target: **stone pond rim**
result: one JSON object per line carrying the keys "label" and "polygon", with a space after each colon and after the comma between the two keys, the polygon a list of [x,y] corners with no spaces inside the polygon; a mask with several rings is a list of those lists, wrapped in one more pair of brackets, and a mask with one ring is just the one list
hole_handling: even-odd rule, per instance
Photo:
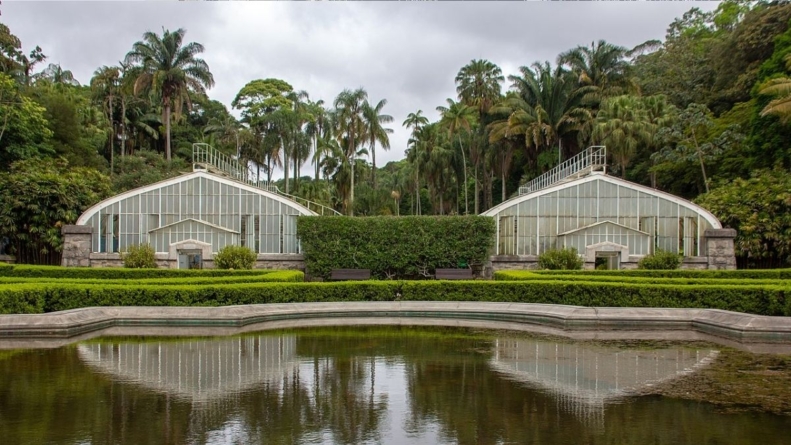
{"label": "stone pond rim", "polygon": [[399,324],[429,324],[449,326],[471,325],[480,328],[534,330],[538,332],[561,335],[585,332],[597,339],[648,339],[640,333],[660,332],[659,339],[687,340],[724,340],[737,346],[751,344],[777,345],[776,350],[791,351],[791,317],[764,316],[713,309],[639,308],[614,308],[525,303],[467,302],[334,302],[330,303],[296,303],[241,305],[216,307],[92,307],[42,314],[20,314],[0,315],[0,348],[12,347],[16,340],[63,340],[107,334],[107,330],[128,328],[131,335],[142,327],[147,328],[136,335],[155,335],[153,328],[162,328],[156,331],[167,336],[169,327],[183,335],[191,335],[195,332],[205,332],[209,335],[231,335],[245,327],[280,322],[280,326],[293,328],[310,325],[317,320],[324,320],[331,324],[359,324],[364,318],[368,324],[393,324],[394,319],[400,320]]}

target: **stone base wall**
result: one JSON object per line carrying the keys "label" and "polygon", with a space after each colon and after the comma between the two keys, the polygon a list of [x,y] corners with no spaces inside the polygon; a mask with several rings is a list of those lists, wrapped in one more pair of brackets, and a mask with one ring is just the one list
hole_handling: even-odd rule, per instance
{"label": "stone base wall", "polygon": [[[531,255],[509,256],[501,255],[492,255],[486,265],[484,270],[486,278],[492,278],[495,271],[505,270],[538,270],[538,257]],[[704,270],[709,268],[709,257],[686,257],[680,265],[680,269],[685,269]],[[639,260],[643,257],[631,255],[627,261],[620,262],[620,270],[634,270],[638,268]],[[583,263],[583,269],[588,270],[594,270],[595,266],[595,262],[587,261]]]}
{"label": "stone base wall", "polygon": [[64,225],[61,230],[64,237],[64,241],[62,255],[62,266],[69,267],[90,267],[90,258],[92,247],[92,228],[87,226],[71,225]]}
{"label": "stone base wall", "polygon": [[735,229],[710,229],[705,231],[706,245],[706,249],[708,260],[708,269],[725,269],[732,270],[736,269],[736,262],[734,246],[734,239],[737,233]]}
{"label": "stone base wall", "polygon": [[15,257],[10,255],[0,255],[0,263],[6,263],[11,264],[15,263]]}
{"label": "stone base wall", "polygon": [[[267,254],[259,254],[254,267],[256,269],[297,270],[305,271],[305,263],[303,255],[299,254],[285,254],[281,255]],[[123,261],[118,253],[91,253],[89,259],[90,267],[123,267]],[[156,253],[156,263],[159,268],[178,268],[178,259],[170,259],[168,254],[162,253]],[[207,269],[214,269],[214,263],[213,259],[205,259],[202,264],[202,268]]]}

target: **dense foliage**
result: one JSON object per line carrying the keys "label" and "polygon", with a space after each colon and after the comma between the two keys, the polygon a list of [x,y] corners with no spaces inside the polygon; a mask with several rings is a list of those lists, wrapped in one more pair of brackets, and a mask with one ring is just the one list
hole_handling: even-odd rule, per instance
{"label": "dense foliage", "polygon": [[719,216],[726,227],[739,227],[735,241],[736,250],[760,265],[768,265],[760,260],[769,260],[769,265],[773,266],[791,263],[791,176],[786,169],[777,168],[773,170],[756,170],[750,178],[738,178],[731,182],[724,182],[709,193],[700,197],[697,202],[706,207]]}
{"label": "dense foliage", "polygon": [[680,267],[682,260],[681,256],[672,252],[658,250],[657,252],[644,256],[638,263],[638,269],[659,270],[670,270],[677,269]]}
{"label": "dense foliage", "polygon": [[464,268],[482,265],[493,243],[495,228],[493,218],[476,216],[436,217],[373,217],[359,218],[337,217],[298,217],[297,232],[304,254],[307,272],[314,277],[330,278],[331,269],[370,269],[374,278],[421,278],[432,277],[436,268]]}
{"label": "dense foliage", "polygon": [[215,268],[220,269],[231,269],[236,270],[253,269],[257,256],[251,249],[245,246],[237,246],[229,245],[222,248],[213,258]]}
{"label": "dense foliage", "polygon": [[[433,123],[418,109],[398,123],[387,112],[387,99],[370,98],[364,88],[342,90],[335,98],[318,99],[281,78],[249,79],[229,105],[210,99],[205,92],[215,83],[210,68],[200,54],[219,50],[189,41],[184,29],[142,34],[116,66],[99,66],[87,85],[81,85],[68,69],[46,61],[45,49],[20,41],[6,25],[0,27],[0,172],[13,171],[15,161],[64,157],[70,169],[88,168],[96,175],[108,175],[112,190],[118,192],[171,177],[188,169],[192,143],[207,143],[247,164],[256,180],[273,182],[282,190],[353,215],[477,215],[511,196],[520,185],[591,145],[607,145],[612,173],[690,199],[709,193],[698,200],[739,233],[737,255],[774,266],[789,264],[788,237],[791,227],[783,217],[759,224],[721,204],[729,181],[757,187],[762,175],[786,175],[791,167],[791,27],[791,3],[776,1],[723,1],[710,13],[693,8],[669,24],[665,38],[628,48],[604,40],[569,48],[552,61],[529,60],[510,74],[490,60],[476,59],[461,67],[454,78],[458,93],[436,107],[441,117]],[[0,224],[0,238],[37,237],[25,246],[12,242],[21,262],[57,262],[58,231],[38,226],[34,233],[52,232],[43,238],[28,231],[23,220]],[[376,151],[390,149],[391,124],[401,125],[411,133],[404,159],[377,167]],[[750,193],[757,207],[775,207],[781,202],[769,193]],[[52,205],[78,215],[90,203],[57,201]],[[238,111],[242,119],[233,117],[226,105]],[[281,170],[284,179],[272,179]]]}
{"label": "dense foliage", "polygon": [[569,249],[550,249],[543,252],[538,256],[538,265],[540,269],[555,270],[577,270],[582,269],[584,262],[574,247]]}
{"label": "dense foliage", "polygon": [[45,159],[47,160],[29,159],[15,163],[8,172],[0,172],[0,237],[7,236],[19,263],[59,263],[62,246],[61,226],[75,222],[82,211],[94,203],[108,196],[110,192],[110,185],[107,177],[94,169],[86,168],[70,168],[65,160]]}
{"label": "dense foliage", "polygon": [[156,258],[154,248],[149,244],[143,244],[141,245],[130,245],[126,251],[121,253],[121,257],[123,261],[124,267],[128,268],[145,269],[157,268]]}

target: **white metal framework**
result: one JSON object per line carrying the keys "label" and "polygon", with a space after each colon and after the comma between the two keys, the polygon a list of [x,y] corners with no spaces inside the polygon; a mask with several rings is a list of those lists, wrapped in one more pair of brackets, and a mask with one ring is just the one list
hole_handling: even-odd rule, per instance
{"label": "white metal framework", "polygon": [[253,180],[247,168],[237,159],[231,157],[215,149],[210,145],[203,143],[193,143],[193,171],[207,171],[216,175],[225,176],[235,180],[243,182],[247,184],[285,197],[306,207],[320,215],[341,215],[339,212],[333,209],[298,196],[293,195],[283,192],[275,185],[265,181],[259,181]]}
{"label": "white metal framework", "polygon": [[592,146],[563,162],[519,188],[519,195],[531,193],[542,189],[559,182],[581,177],[593,171],[602,171],[606,173],[606,157],[607,155],[605,146]]}
{"label": "white metal framework", "polygon": [[150,243],[157,252],[169,252],[169,245],[188,240],[194,240],[210,244],[214,253],[227,245],[241,245],[249,247],[256,253],[299,253],[300,249],[296,234],[296,218],[300,215],[317,215],[313,211],[287,198],[241,182],[206,172],[198,171],[129,191],[103,201],[88,209],[77,221],[77,225],[87,225],[93,228],[92,252],[119,252],[132,245]]}
{"label": "white metal framework", "polygon": [[585,253],[587,247],[603,243],[612,243],[628,247],[630,255],[648,255],[657,249],[682,254],[688,257],[705,256],[701,240],[705,230],[722,228],[720,222],[710,212],[684,199],[599,172],[593,171],[582,177],[557,183],[534,192],[515,197],[487,211],[484,215],[494,217],[497,225],[496,251],[501,255],[537,255],[551,248],[576,248],[578,252]]}

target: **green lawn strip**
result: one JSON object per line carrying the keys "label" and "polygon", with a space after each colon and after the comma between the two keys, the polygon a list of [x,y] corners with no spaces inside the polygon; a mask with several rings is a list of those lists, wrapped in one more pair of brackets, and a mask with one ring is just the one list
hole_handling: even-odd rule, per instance
{"label": "green lawn strip", "polygon": [[174,277],[150,278],[145,279],[125,278],[104,279],[92,278],[88,279],[70,278],[35,277],[0,277],[0,287],[10,284],[27,283],[90,284],[149,285],[153,284],[168,285],[182,285],[186,284],[203,285],[211,285],[245,283],[276,282],[304,281],[304,273],[296,270],[283,270],[264,274],[246,275],[184,277],[180,276]]}
{"label": "green lawn strip", "polygon": [[533,273],[529,272],[508,272],[502,271],[495,273],[494,280],[503,281],[542,280],[601,282],[653,283],[660,284],[718,284],[725,285],[732,284],[737,285],[748,284],[757,285],[764,284],[768,285],[777,284],[786,284],[791,285],[791,280],[773,279],[765,278],[761,279],[755,278],[728,278],[684,277],[677,278],[657,277],[650,277],[627,275],[585,275]]}
{"label": "green lawn strip", "polygon": [[552,280],[506,281],[369,281],[319,283],[247,283],[216,285],[137,285],[133,286],[96,284],[23,283],[3,286],[0,290],[0,313],[40,313],[91,306],[212,306],[266,303],[351,301],[480,301],[538,303],[609,307],[713,308],[765,315],[791,315],[791,299],[785,298],[791,291],[791,286],[775,285],[696,285],[590,282],[565,282]]}
{"label": "green lawn strip", "polygon": [[11,277],[93,279],[136,279],[190,277],[242,276],[253,276],[264,275],[276,272],[278,270],[268,269],[235,270],[209,269],[192,270],[186,269],[142,269],[120,268],[70,268],[58,266],[15,265],[0,268],[0,276]]}

